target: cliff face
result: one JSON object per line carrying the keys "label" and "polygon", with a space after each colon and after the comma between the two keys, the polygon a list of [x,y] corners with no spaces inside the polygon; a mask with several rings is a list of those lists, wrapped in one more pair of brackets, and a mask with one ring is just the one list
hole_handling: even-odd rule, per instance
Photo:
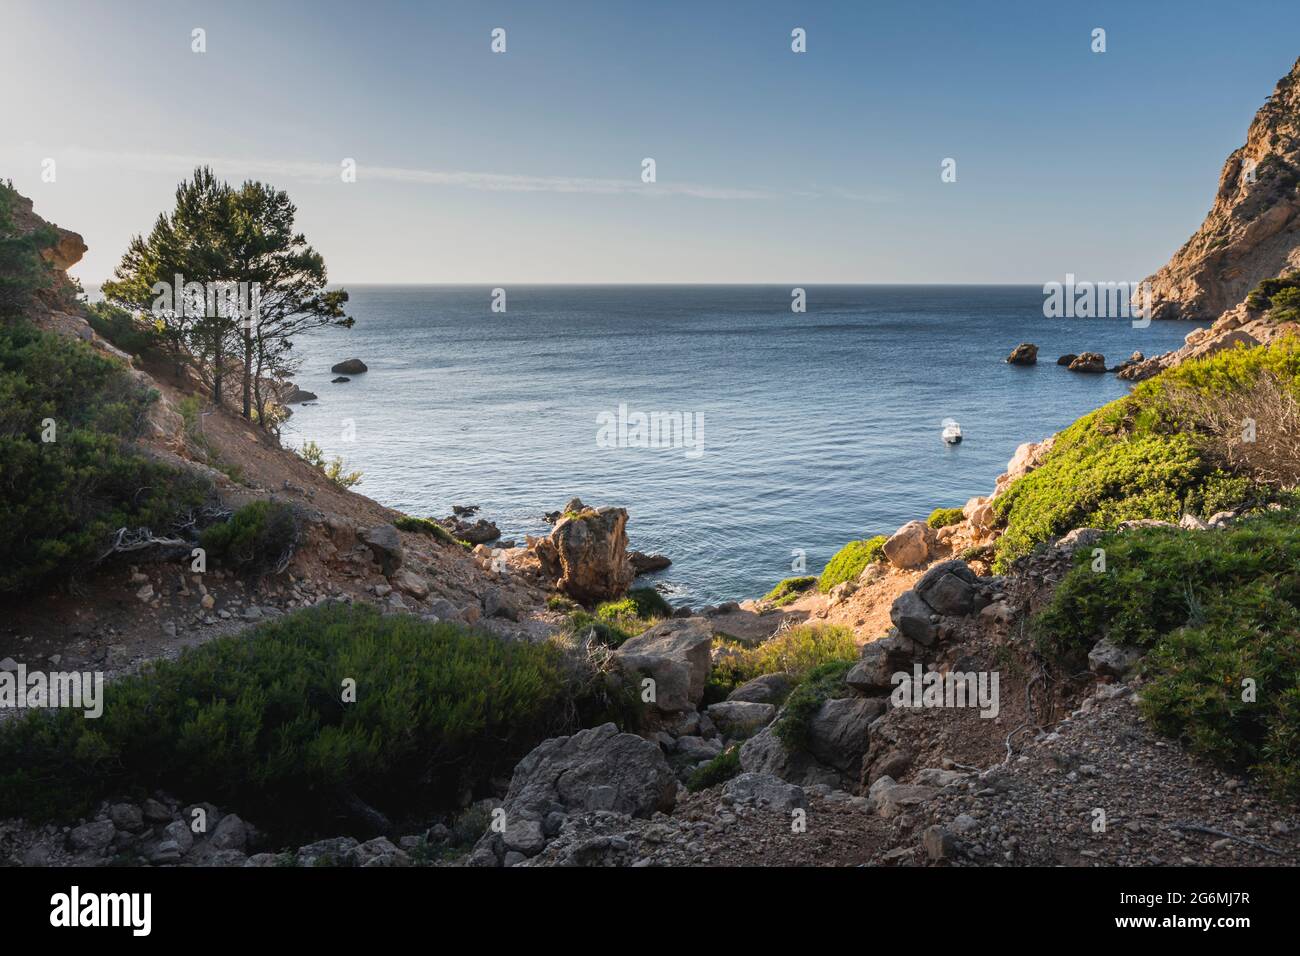
{"label": "cliff face", "polygon": [[1224,165],[1213,207],[1197,231],[1162,269],[1149,278],[1154,294],[1156,318],[1209,319],[1237,306],[1258,282],[1300,266],[1300,59],[1259,110],[1250,126],[1245,145],[1231,153]]}

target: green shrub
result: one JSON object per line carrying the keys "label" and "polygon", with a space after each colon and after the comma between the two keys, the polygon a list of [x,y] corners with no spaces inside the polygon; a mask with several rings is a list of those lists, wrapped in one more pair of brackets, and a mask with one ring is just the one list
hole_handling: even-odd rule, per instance
{"label": "green shrub", "polygon": [[795,682],[814,669],[829,662],[854,661],[860,656],[852,631],[847,627],[827,625],[801,625],[787,630],[754,647],[733,646],[733,653],[721,656],[712,669],[706,690],[706,703],[722,700],[739,685],[764,674],[789,673]]}
{"label": "green shrub", "polygon": [[850,542],[832,557],[824,569],[818,581],[818,590],[823,593],[829,592],[835,585],[846,581],[855,580],[870,563],[884,558],[883,547],[887,539],[885,535],[878,535],[869,539]]}
{"label": "green shrub", "polygon": [[964,511],[960,506],[953,508],[939,508],[934,510],[927,519],[928,526],[934,529],[938,529],[959,523],[964,520]]}
{"label": "green shrub", "polygon": [[587,611],[580,609],[570,613],[565,623],[566,632],[576,638],[589,637],[594,643],[616,649],[635,635],[616,624],[600,618]]}
{"label": "green shrub", "polygon": [[686,783],[687,791],[694,793],[712,787],[731,779],[741,772],[739,756],[741,748],[736,744],[693,771]]}
{"label": "green shrub", "polygon": [[[1081,668],[1089,646],[1099,638],[1152,649],[1143,665],[1150,680],[1143,693],[1143,711],[1160,731],[1185,741],[1194,751],[1233,768],[1256,770],[1281,795],[1300,798],[1300,709],[1296,698],[1300,675],[1300,509],[1259,514],[1230,529],[1194,532],[1163,528],[1135,529],[1103,539],[1107,572],[1093,573],[1089,554],[1082,554],[1031,627],[1043,651],[1068,671]],[[1255,702],[1242,701],[1242,681],[1248,677],[1256,682]]]}
{"label": "green shrub", "polygon": [[790,753],[807,751],[812,719],[826,700],[849,696],[850,690],[843,679],[854,664],[853,660],[833,660],[817,666],[806,674],[787,699],[779,720],[774,727],[774,733]]}
{"label": "green shrub", "polygon": [[161,335],[152,323],[138,319],[129,312],[106,302],[85,305],[86,317],[93,330],[116,347],[132,355],[147,357],[159,354],[163,344]]}
{"label": "green shrub", "polygon": [[[1235,398],[1243,416],[1252,414],[1260,385],[1275,382],[1288,400],[1300,397],[1300,344],[1292,337],[1265,347],[1228,349],[1202,359],[1188,361],[1138,385],[1132,393],[1079,420],[1061,433],[1039,467],[1019,480],[994,501],[994,514],[1007,528],[998,543],[996,570],[1005,570],[1009,563],[1049,538],[1086,525],[1110,530],[1124,520],[1146,518],[1176,521],[1185,513],[1204,515],[1276,496],[1278,475],[1253,466],[1266,463],[1248,452],[1230,454],[1224,440],[1225,429],[1240,432],[1240,422],[1217,421],[1231,415]],[[1276,423],[1261,418],[1260,429],[1271,429]]]}
{"label": "green shrub", "polygon": [[1300,272],[1293,271],[1281,276],[1263,280],[1248,294],[1246,301],[1250,308],[1259,311],[1269,310],[1280,298],[1289,303],[1290,299],[1286,298],[1285,294],[1300,289]]}
{"label": "green shrub", "polygon": [[253,502],[241,508],[226,521],[209,526],[200,536],[200,543],[217,566],[254,578],[270,573],[282,573],[295,551],[300,540],[301,519],[295,508],[282,502],[264,500]]}
{"label": "green shrub", "polygon": [[787,578],[778,583],[773,589],[764,596],[763,601],[772,603],[775,607],[781,607],[789,604],[796,600],[805,592],[817,584],[817,578],[809,576]]}
{"label": "green shrub", "polygon": [[51,269],[41,256],[41,251],[53,245],[57,239],[57,231],[48,227],[39,228],[27,234],[20,230],[15,219],[18,195],[10,180],[0,181],[0,317],[20,314],[35,290],[51,287]]}
{"label": "green shrub", "polygon": [[296,454],[335,484],[344,489],[350,488],[362,482],[363,474],[359,471],[348,472],[342,458],[338,456],[327,460],[324,452],[315,441],[308,440]]}
{"label": "green shrub", "polygon": [[[164,789],[188,800],[204,799],[228,806],[285,838],[338,833],[343,812],[355,797],[397,822],[407,813],[426,816],[455,809],[463,792],[481,789],[545,737],[573,730],[591,702],[586,675],[553,643],[507,642],[448,623],[429,623],[407,615],[382,616],[370,607],[334,605],[296,612],[240,635],[217,639],[106,686],[103,716],[92,721],[70,710],[36,712],[0,726],[0,817],[64,819],[85,813],[106,796]],[[346,681],[355,680],[355,702],[343,703],[342,690]]]}
{"label": "green shrub", "polygon": [[414,533],[426,534],[446,544],[453,545],[459,545],[468,549],[472,549],[472,545],[465,541],[454,537],[447,529],[437,522],[428,518],[403,515],[392,522],[398,530]]}
{"label": "green shrub", "polygon": [[0,593],[25,591],[57,576],[68,577],[94,564],[109,554],[116,532],[148,529],[158,536],[167,536],[209,497],[210,487],[202,480],[151,461],[132,449],[131,441],[141,433],[148,407],[158,397],[140,387],[121,364],[104,356],[83,342],[40,331],[22,320],[0,326],[0,522]]}

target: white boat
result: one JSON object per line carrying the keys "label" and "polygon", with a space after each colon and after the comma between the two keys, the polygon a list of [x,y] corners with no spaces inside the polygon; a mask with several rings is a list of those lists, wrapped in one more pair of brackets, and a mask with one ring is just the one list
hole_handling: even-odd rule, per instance
{"label": "white boat", "polygon": [[944,419],[943,423],[942,439],[949,444],[957,444],[961,442],[963,437],[960,425],[954,419]]}

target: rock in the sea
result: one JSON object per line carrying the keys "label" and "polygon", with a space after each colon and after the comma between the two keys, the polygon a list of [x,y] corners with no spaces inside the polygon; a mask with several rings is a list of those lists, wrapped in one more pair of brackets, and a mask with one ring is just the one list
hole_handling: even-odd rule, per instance
{"label": "rock in the sea", "polygon": [[464,521],[457,518],[447,519],[446,524],[450,525],[450,533],[456,538],[467,542],[472,545],[485,544],[500,539],[500,531],[494,523],[485,519],[478,519],[473,522]]}
{"label": "rock in the sea", "polygon": [[1009,364],[1026,366],[1036,364],[1038,351],[1038,347],[1031,343],[1019,343],[1011,352],[1005,361]]}
{"label": "rock in the sea", "polygon": [[309,392],[294,385],[285,395],[283,399],[283,404],[289,405],[298,404],[309,401],[315,401],[318,397],[315,393]]}
{"label": "rock in the sea", "polygon": [[635,550],[630,552],[629,558],[636,576],[654,572],[665,569],[672,564],[671,559],[661,554],[647,554]]}
{"label": "rock in the sea", "polygon": [[899,528],[884,544],[883,551],[890,563],[899,568],[913,568],[925,563],[935,542],[935,532],[923,521],[911,521]]}
{"label": "rock in the sea", "polygon": [[343,375],[353,375],[367,372],[367,367],[360,359],[354,358],[350,358],[334,365],[330,368],[332,373]]}
{"label": "rock in the sea", "polygon": [[1089,373],[1103,373],[1107,371],[1104,357],[1101,353],[1085,352],[1078,355],[1068,366],[1068,370],[1076,372]]}
{"label": "rock in the sea", "polygon": [[338,376],[331,380],[331,384],[336,384],[347,383],[351,381],[350,377],[344,376]]}
{"label": "rock in the sea", "polygon": [[560,518],[549,537],[535,541],[533,548],[545,575],[557,585],[558,589],[579,602],[589,604],[616,597],[624,593],[635,576],[627,551],[627,511],[622,508],[588,509]]}
{"label": "rock in the sea", "polygon": [[1078,355],[1074,353],[1068,353],[1058,358],[1056,364],[1059,366],[1069,367],[1078,357]]}
{"label": "rock in the sea", "polygon": [[628,640],[615,651],[614,659],[624,673],[634,678],[649,678],[654,680],[654,705],[659,712],[671,713],[694,709],[703,697],[705,683],[712,666],[711,654],[712,630],[705,621],[699,618],[667,620]]}

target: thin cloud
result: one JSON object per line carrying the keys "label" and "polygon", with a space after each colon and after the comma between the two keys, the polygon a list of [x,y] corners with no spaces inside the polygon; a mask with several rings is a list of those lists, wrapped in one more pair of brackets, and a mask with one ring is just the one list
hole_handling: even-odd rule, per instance
{"label": "thin cloud", "polygon": [[[774,198],[769,191],[689,183],[659,182],[644,185],[638,177],[618,179],[588,177],[542,176],[370,165],[357,159],[357,182],[382,181],[496,192],[539,192],[602,195],[682,196],[710,200],[761,200]],[[53,153],[60,163],[73,167],[105,167],[186,175],[197,166],[208,165],[220,173],[240,176],[263,175],[276,178],[322,183],[339,181],[342,163],[223,157],[71,148]]]}

